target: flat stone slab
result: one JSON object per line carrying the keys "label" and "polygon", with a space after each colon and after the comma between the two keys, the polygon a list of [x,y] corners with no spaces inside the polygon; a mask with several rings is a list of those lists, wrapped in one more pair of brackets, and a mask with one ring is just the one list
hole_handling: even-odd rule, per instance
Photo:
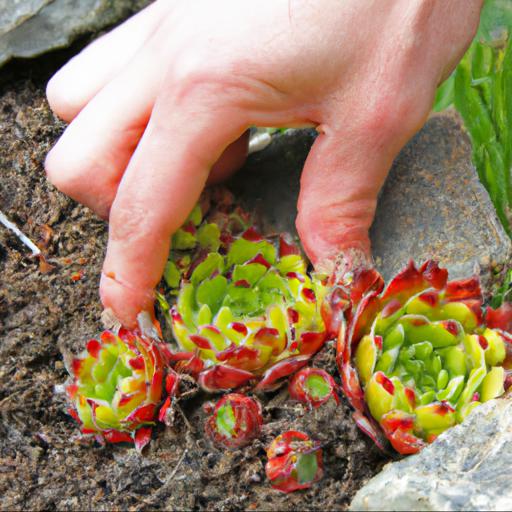
{"label": "flat stone slab", "polygon": [[[497,217],[487,192],[480,183],[471,161],[471,146],[457,116],[451,113],[433,116],[403,150],[396,160],[381,193],[374,223],[370,232],[376,265],[387,281],[412,258],[419,263],[429,258],[436,258],[449,269],[451,278],[471,276],[475,272],[481,275],[484,287],[500,281],[501,272],[509,265],[512,252],[512,245]],[[250,156],[244,168],[233,180],[232,187],[248,206],[259,211],[264,220],[277,229],[295,231],[296,204],[302,167],[316,135],[315,130],[289,130],[282,135],[274,135],[272,143],[264,150]]]}
{"label": "flat stone slab", "polygon": [[144,6],[149,4],[151,0],[1,0],[1,3],[10,4],[8,8],[0,9],[0,67],[13,58],[25,58],[38,56],[50,50],[66,47],[79,37],[85,34],[98,32],[106,27],[124,19]]}
{"label": "flat stone slab", "polygon": [[463,423],[445,432],[431,445],[418,454],[397,462],[388,464],[357,493],[350,506],[351,511],[391,511],[426,510],[449,511],[484,510],[501,511],[512,510],[512,486],[510,482],[510,474],[512,451],[512,400],[508,398],[490,401],[475,409]]}

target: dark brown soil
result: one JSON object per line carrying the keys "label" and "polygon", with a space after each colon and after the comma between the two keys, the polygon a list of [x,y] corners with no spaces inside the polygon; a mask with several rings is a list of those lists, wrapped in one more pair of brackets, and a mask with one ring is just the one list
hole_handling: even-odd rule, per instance
{"label": "dark brown soil", "polygon": [[[347,507],[356,490],[382,467],[385,459],[355,426],[345,402],[338,406],[332,401],[312,413],[289,401],[285,390],[263,398],[265,426],[263,437],[244,449],[226,453],[211,447],[202,436],[205,414],[201,405],[207,397],[200,394],[180,402],[174,428],[158,428],[150,445],[141,456],[128,446],[98,446],[81,442],[77,426],[66,413],[65,398],[59,391],[67,376],[62,354],[82,350],[84,341],[99,332],[101,308],[97,289],[107,233],[105,223],[54,189],[45,179],[43,163],[46,153],[63,128],[50,112],[45,100],[44,89],[47,73],[40,70],[29,80],[15,73],[4,82],[0,91],[0,209],[33,240],[46,246],[46,253],[53,270],[43,273],[38,262],[30,258],[28,249],[0,225],[0,506],[2,510],[23,509],[96,510],[119,509],[295,510],[299,509],[342,510]],[[274,436],[290,428],[303,430],[323,443],[325,476],[313,489],[285,495],[271,489],[265,477],[265,447]],[[315,362],[335,373],[332,347],[327,347]]]}

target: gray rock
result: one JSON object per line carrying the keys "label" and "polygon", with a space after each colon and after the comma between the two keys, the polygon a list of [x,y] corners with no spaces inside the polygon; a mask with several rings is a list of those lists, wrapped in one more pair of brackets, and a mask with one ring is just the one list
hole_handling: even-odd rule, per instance
{"label": "gray rock", "polygon": [[512,455],[512,400],[508,398],[490,401],[475,409],[463,423],[445,432],[432,444],[417,455],[411,456],[401,461],[388,464],[357,493],[350,506],[351,511],[390,510],[396,511],[415,510],[433,510],[444,511],[467,510],[512,510],[512,487],[510,483],[510,462]]}
{"label": "gray rock", "polygon": [[33,57],[54,49],[66,47],[78,37],[85,34],[98,32],[104,28],[126,18],[134,12],[149,4],[151,0],[0,0],[0,67],[12,58],[19,57]]}
{"label": "gray rock", "polygon": [[408,255],[418,262],[433,257],[448,267],[452,278],[466,277],[476,273],[480,274],[484,285],[489,285],[509,262],[512,252],[511,242],[496,215],[488,194],[480,182],[471,161],[471,144],[458,119],[453,113],[432,117],[424,129],[405,147],[396,160],[382,191],[371,233],[372,246],[377,265],[387,280],[402,268]]}
{"label": "gray rock", "polygon": [[[499,281],[501,273],[508,264],[512,253],[512,244],[498,220],[493,206],[472,165],[470,143],[457,117],[453,114],[433,116],[421,131],[413,138],[396,159],[380,197],[374,223],[371,230],[372,247],[377,267],[386,279],[390,278],[412,258],[419,263],[429,258],[437,259],[450,270],[450,277],[466,277],[478,272],[485,286]],[[294,225],[301,169],[316,135],[315,130],[289,130],[282,135],[274,136],[272,143],[265,150],[251,155],[245,167],[233,180],[232,186],[250,208],[259,210],[264,220],[277,229],[294,231]]]}

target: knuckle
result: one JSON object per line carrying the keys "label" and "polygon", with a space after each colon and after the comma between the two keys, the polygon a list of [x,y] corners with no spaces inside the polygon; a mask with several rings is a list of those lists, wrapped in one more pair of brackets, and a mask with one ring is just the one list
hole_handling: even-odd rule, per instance
{"label": "knuckle", "polygon": [[[396,94],[378,94],[369,104],[363,115],[362,127],[368,135],[387,140],[396,140],[402,143],[402,139],[406,139],[421,127],[427,116],[431,106],[430,95],[409,95],[396,89]],[[426,101],[425,96],[428,97]]]}
{"label": "knuckle", "polygon": [[226,77],[230,76],[228,63],[222,58],[217,55],[213,55],[202,46],[199,48],[193,48],[183,53],[173,64],[168,73],[168,81],[171,85],[170,89],[173,93],[174,99],[177,103],[185,103],[190,101],[194,101],[199,97],[204,97],[207,93],[218,100],[220,94],[225,90],[228,81]]}

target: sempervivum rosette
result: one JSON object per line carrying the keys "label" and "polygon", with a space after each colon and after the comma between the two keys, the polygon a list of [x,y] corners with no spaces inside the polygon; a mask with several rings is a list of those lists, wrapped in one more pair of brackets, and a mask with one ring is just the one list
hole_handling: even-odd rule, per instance
{"label": "sempervivum rosette", "polygon": [[297,490],[309,488],[323,477],[322,449],[319,442],[311,439],[307,434],[297,431],[287,431],[275,438],[267,449],[268,461],[265,468],[267,476],[273,488],[285,493],[289,493]]}
{"label": "sempervivum rosette", "polygon": [[81,424],[82,433],[93,435],[101,442],[133,442],[139,451],[149,442],[151,435],[151,426],[155,421],[163,393],[163,380],[167,356],[165,346],[160,342],[137,333],[121,329],[118,334],[105,330],[99,338],[90,340],[85,351],[72,360],[70,369],[71,381],[66,388],[67,394],[72,406],[68,412]]}
{"label": "sempervivum rosette", "polygon": [[[167,310],[167,317],[180,350],[173,358],[181,360],[177,368],[185,369],[198,376],[198,381],[204,389],[211,391],[235,388],[252,380],[259,380],[259,389],[267,389],[302,366],[325,342],[327,335],[326,326],[322,316],[326,288],[321,280],[308,276],[307,265],[298,248],[285,236],[264,237],[248,224],[248,216],[225,200],[211,213],[204,214],[196,208],[180,234],[179,249],[174,248],[168,267],[174,277],[166,280],[170,288],[167,299],[160,297],[160,305]],[[171,302],[173,293],[177,293],[176,303],[170,308],[167,301]],[[173,288],[181,278],[179,290]]]}
{"label": "sempervivum rosette", "polygon": [[356,410],[355,416],[359,426],[381,446],[384,434],[396,450],[403,454],[414,453],[447,429],[463,420],[473,408],[488,400],[501,396],[507,387],[507,369],[510,364],[511,337],[509,333],[511,313],[509,304],[495,311],[490,308],[484,313],[482,306],[482,294],[478,278],[447,282],[447,270],[439,268],[436,262],[429,261],[417,269],[412,262],[383,289],[383,282],[376,272],[367,271],[354,273],[352,305],[347,314],[347,321],[340,333],[338,359],[345,393]]}
{"label": "sempervivum rosette", "polygon": [[209,252],[194,269],[188,281],[183,281],[176,304],[171,310],[170,317],[174,336],[183,351],[190,353],[202,362],[199,378],[200,385],[209,390],[234,388],[256,377],[262,377],[259,386],[263,389],[303,365],[323,345],[327,334],[321,312],[325,289],[321,282],[309,277],[306,271],[306,262],[290,244],[263,239],[252,228],[222,245],[222,251]]}
{"label": "sempervivum rosette", "polygon": [[261,404],[255,399],[239,393],[230,393],[222,397],[215,406],[212,414],[205,424],[205,432],[215,445],[222,448],[234,449],[242,447],[248,444],[260,435],[263,422]]}

